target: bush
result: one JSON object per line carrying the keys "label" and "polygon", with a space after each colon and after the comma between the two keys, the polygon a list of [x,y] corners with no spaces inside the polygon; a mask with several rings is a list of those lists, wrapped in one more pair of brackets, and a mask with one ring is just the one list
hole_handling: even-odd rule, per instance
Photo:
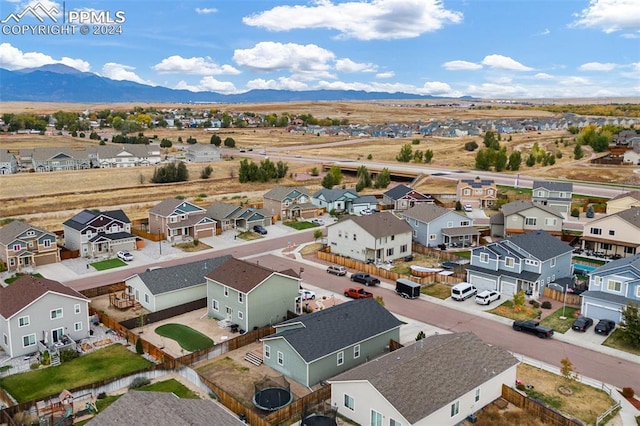
{"label": "bush", "polygon": [[150,384],[150,380],[148,378],[144,377],[136,377],[132,382],[129,387],[129,389],[134,389],[142,387],[147,385]]}
{"label": "bush", "polygon": [[572,217],[576,217],[576,218],[580,216],[580,213],[578,208],[573,208],[571,211],[571,215]]}
{"label": "bush", "polygon": [[467,151],[473,151],[477,149],[478,148],[478,144],[474,141],[469,142],[465,143],[464,148]]}
{"label": "bush", "polygon": [[552,305],[550,301],[544,301],[543,303],[542,301],[541,307],[544,309],[551,309],[552,307]]}
{"label": "bush", "polygon": [[105,399],[107,395],[106,394],[105,392],[100,392],[99,394],[98,392],[97,399]]}
{"label": "bush", "polygon": [[60,352],[60,358],[61,362],[65,362],[70,361],[79,357],[79,353],[74,350],[68,349],[66,349]]}
{"label": "bush", "polygon": [[626,398],[633,398],[635,393],[632,387],[624,387],[622,391],[622,395]]}
{"label": "bush", "polygon": [[538,301],[534,300],[530,300],[529,303],[529,304],[533,306],[532,307],[536,309],[540,307],[540,303]]}
{"label": "bush", "polygon": [[136,347],[136,352],[141,355],[145,352],[144,351],[142,341],[140,338],[138,338],[135,345]]}

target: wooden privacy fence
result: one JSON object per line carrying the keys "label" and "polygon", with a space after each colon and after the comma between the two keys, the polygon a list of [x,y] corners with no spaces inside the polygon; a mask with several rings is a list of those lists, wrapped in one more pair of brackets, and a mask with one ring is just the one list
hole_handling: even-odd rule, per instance
{"label": "wooden privacy fence", "polygon": [[524,410],[532,413],[542,420],[544,422],[559,426],[582,426],[583,423],[575,419],[571,419],[560,413],[546,406],[541,402],[530,398],[524,395],[515,389],[514,389],[504,384],[502,386],[502,397],[514,405]]}
{"label": "wooden privacy fence", "polygon": [[580,306],[581,304],[581,297],[578,295],[570,293],[566,293],[552,289],[546,286],[543,291],[543,296],[565,303],[565,301],[567,305]]}
{"label": "wooden privacy fence", "polygon": [[98,287],[82,290],[78,291],[83,295],[88,298],[92,298],[116,292],[120,292],[125,290],[127,286],[126,286],[125,282],[118,282],[120,283],[115,283]]}

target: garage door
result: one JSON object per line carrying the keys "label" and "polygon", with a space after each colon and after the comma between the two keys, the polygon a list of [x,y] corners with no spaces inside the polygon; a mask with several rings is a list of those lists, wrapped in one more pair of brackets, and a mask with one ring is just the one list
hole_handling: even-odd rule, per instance
{"label": "garage door", "polygon": [[47,253],[49,254],[36,255],[34,261],[35,259],[35,264],[38,266],[54,263],[57,261],[57,257],[56,253]]}
{"label": "garage door", "polygon": [[610,308],[605,307],[600,305],[595,305],[588,302],[585,305],[584,315],[594,319],[594,320],[605,319],[614,320],[617,324],[621,319],[621,314],[618,310]]}
{"label": "garage door", "polygon": [[206,229],[198,230],[197,233],[197,238],[213,237],[213,230],[211,227],[210,229]]}
{"label": "garage door", "polygon": [[489,279],[482,277],[470,275],[470,283],[474,285],[479,291],[486,290],[496,290],[497,285],[495,280]]}
{"label": "garage door", "polygon": [[500,284],[502,284],[501,295],[505,297],[510,298],[515,294],[515,290],[516,286],[515,283],[505,282],[504,281]]}

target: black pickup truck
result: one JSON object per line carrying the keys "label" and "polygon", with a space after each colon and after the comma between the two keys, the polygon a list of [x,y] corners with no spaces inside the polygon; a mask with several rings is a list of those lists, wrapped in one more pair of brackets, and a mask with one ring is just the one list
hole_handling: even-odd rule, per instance
{"label": "black pickup truck", "polygon": [[367,286],[373,286],[378,285],[380,284],[380,280],[368,274],[364,273],[355,273],[350,276],[351,281],[357,282],[363,284]]}
{"label": "black pickup truck", "polygon": [[513,323],[512,328],[517,331],[527,332],[528,333],[533,334],[541,338],[550,338],[554,333],[553,329],[545,326],[541,326],[538,321],[533,320],[529,320],[525,321],[515,320]]}

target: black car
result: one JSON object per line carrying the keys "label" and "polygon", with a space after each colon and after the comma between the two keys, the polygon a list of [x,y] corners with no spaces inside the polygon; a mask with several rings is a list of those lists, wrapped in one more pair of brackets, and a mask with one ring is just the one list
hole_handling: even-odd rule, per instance
{"label": "black car", "polygon": [[350,276],[351,281],[357,282],[363,284],[367,286],[373,286],[381,284],[379,279],[369,275],[370,274],[362,273],[355,273]]}
{"label": "black car", "polygon": [[253,231],[257,233],[262,235],[266,235],[268,232],[266,228],[264,226],[260,225],[256,225],[253,227]]}
{"label": "black car", "polygon": [[598,334],[605,335],[609,335],[609,333],[615,329],[616,325],[615,321],[605,319],[601,319],[596,325],[594,329],[594,332]]}
{"label": "black car", "polygon": [[593,321],[591,318],[585,317],[578,317],[574,322],[572,326],[572,330],[578,331],[585,332],[589,327],[593,325]]}

